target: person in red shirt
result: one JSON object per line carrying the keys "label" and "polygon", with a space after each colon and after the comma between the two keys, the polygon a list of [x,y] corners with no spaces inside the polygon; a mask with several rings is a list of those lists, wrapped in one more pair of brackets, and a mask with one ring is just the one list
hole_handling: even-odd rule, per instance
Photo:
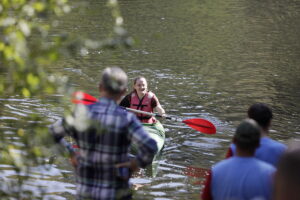
{"label": "person in red shirt", "polygon": [[[255,120],[261,128],[260,147],[256,149],[255,156],[255,157],[272,165],[276,167],[279,160],[279,159],[286,149],[286,145],[274,140],[269,137],[269,132],[273,116],[271,108],[269,108],[266,104],[260,103],[254,103],[256,104],[251,105],[248,110],[248,117],[251,119]],[[229,148],[227,153],[226,158],[236,155],[236,146],[232,143]]]}
{"label": "person in red shirt", "polygon": [[256,199],[271,200],[273,192],[272,190],[273,186],[272,184],[273,176],[275,172],[275,168],[271,165],[254,157],[255,150],[259,146],[260,128],[253,119],[246,119],[237,128],[234,136],[233,141],[236,146],[236,156],[221,161],[213,166],[209,175],[206,180],[205,186],[201,195],[202,200],[252,200]]}

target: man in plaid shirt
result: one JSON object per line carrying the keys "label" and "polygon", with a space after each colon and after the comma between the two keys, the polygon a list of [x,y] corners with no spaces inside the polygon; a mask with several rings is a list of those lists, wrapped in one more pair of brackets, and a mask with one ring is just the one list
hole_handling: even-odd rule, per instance
{"label": "man in plaid shirt", "polygon": [[[154,156],[157,151],[157,146],[155,141],[149,137],[134,114],[129,112],[118,106],[116,102],[125,94],[127,86],[127,76],[124,71],[116,67],[111,68],[107,68],[103,71],[101,80],[99,85],[100,97],[99,101],[90,105],[77,105],[73,116],[69,116],[57,122],[50,127],[50,131],[53,135],[56,141],[64,144],[72,154],[72,162],[75,167],[76,172],[77,192],[76,199],[102,200],[127,199],[131,199],[131,192],[129,184],[129,177],[123,177],[121,173],[126,172],[127,176],[129,172],[134,172],[140,167],[144,168],[152,162]],[[75,153],[70,144],[63,139],[67,135],[73,137],[79,147],[79,153]],[[131,143],[135,143],[138,147],[138,154],[133,158],[129,158],[129,151]]]}

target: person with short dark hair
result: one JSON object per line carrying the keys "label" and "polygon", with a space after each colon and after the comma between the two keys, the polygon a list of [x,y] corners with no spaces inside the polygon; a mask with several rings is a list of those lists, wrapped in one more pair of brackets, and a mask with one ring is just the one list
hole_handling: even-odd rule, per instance
{"label": "person with short dark hair", "polygon": [[237,128],[232,142],[236,145],[236,156],[224,160],[219,162],[212,167],[211,171],[207,177],[203,191],[201,196],[203,200],[252,200],[256,199],[265,200],[270,200],[272,195],[272,177],[275,171],[273,166],[254,157],[255,149],[259,147],[260,135],[260,129],[256,122],[250,118],[242,122]]}
{"label": "person with short dark hair", "polygon": [[[135,171],[140,167],[145,167],[151,163],[157,151],[157,146],[155,141],[149,137],[148,133],[144,130],[140,122],[133,113],[128,112],[115,103],[126,93],[127,83],[127,76],[124,71],[117,67],[111,68],[107,68],[103,71],[99,87],[100,96],[99,101],[89,105],[78,104],[75,111],[72,116],[67,116],[50,127],[50,131],[53,135],[56,141],[61,143],[68,148],[71,153],[73,164],[76,170],[77,195],[75,199],[82,200],[113,200],[120,199],[124,200],[132,198],[129,182],[130,174]],[[73,137],[79,149],[78,155],[74,151],[63,138],[67,135]],[[133,158],[129,156],[129,148],[132,143],[137,146],[137,155]]]}
{"label": "person with short dark hair", "polygon": [[[258,123],[261,128],[261,132],[260,147],[256,149],[255,156],[257,158],[261,160],[269,163],[276,167],[279,159],[286,149],[286,145],[274,140],[269,137],[269,131],[271,124],[271,123],[273,116],[272,111],[266,104],[260,103],[256,103],[252,105],[251,105],[248,110],[248,116],[249,118],[254,120]],[[226,156],[226,158],[236,155],[236,148],[235,144],[231,144]]]}
{"label": "person with short dark hair", "polygon": [[300,198],[300,141],[293,141],[288,145],[288,149],[287,150],[282,156],[279,161],[277,171],[275,177],[275,193],[274,198],[276,200],[299,200]]}

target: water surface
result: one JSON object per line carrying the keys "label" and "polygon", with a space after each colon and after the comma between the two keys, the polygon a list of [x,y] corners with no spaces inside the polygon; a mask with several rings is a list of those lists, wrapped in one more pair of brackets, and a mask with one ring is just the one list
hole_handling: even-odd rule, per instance
{"label": "water surface", "polygon": [[[90,50],[86,56],[64,59],[52,68],[70,77],[72,85],[76,88],[97,96],[97,86],[101,72],[105,67],[114,66],[122,67],[128,74],[130,80],[139,75],[143,75],[148,79],[150,89],[156,94],[167,113],[184,118],[204,118],[214,123],[217,128],[217,135],[204,135],[180,123],[164,120],[162,122],[166,130],[167,138],[156,176],[152,178],[142,174],[131,180],[137,189],[135,199],[154,199],[158,200],[185,199],[198,199],[205,171],[213,164],[223,159],[237,124],[246,117],[246,110],[254,102],[264,102],[271,106],[274,113],[274,119],[272,124],[271,137],[285,143],[290,139],[300,136],[300,72],[299,55],[300,49],[299,34],[300,30],[299,1],[294,0],[282,1],[210,0],[192,0],[188,1],[174,0],[163,0],[143,1],[121,0],[120,5],[127,29],[138,43],[129,50]],[[93,0],[85,3],[72,2],[76,11],[62,19],[53,34],[59,33],[64,31],[100,40],[110,33],[112,25],[109,11],[104,1]],[[18,138],[15,134],[14,122],[25,118],[30,112],[38,113],[46,117],[50,123],[54,121],[63,113],[64,107],[55,103],[55,99],[61,96],[52,96],[45,105],[37,100],[27,100],[16,97],[0,100],[1,108],[1,128],[11,141],[18,143]],[[33,182],[27,185],[33,190],[38,185],[48,189],[48,198],[61,199],[71,199],[75,191],[72,169],[67,162],[58,157],[50,171],[40,169],[44,166],[32,170],[44,177],[37,179],[32,175]],[[0,166],[1,177],[8,178],[12,176],[10,166]],[[28,123],[24,120],[24,126]]]}

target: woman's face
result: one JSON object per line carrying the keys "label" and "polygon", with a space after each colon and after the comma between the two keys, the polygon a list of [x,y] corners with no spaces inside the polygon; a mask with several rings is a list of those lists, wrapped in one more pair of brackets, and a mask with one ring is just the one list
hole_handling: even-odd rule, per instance
{"label": "woman's face", "polygon": [[147,91],[148,87],[147,89],[147,80],[146,82],[145,78],[141,78],[137,80],[133,87],[134,87],[134,89],[138,92],[136,93],[141,94],[145,95]]}

